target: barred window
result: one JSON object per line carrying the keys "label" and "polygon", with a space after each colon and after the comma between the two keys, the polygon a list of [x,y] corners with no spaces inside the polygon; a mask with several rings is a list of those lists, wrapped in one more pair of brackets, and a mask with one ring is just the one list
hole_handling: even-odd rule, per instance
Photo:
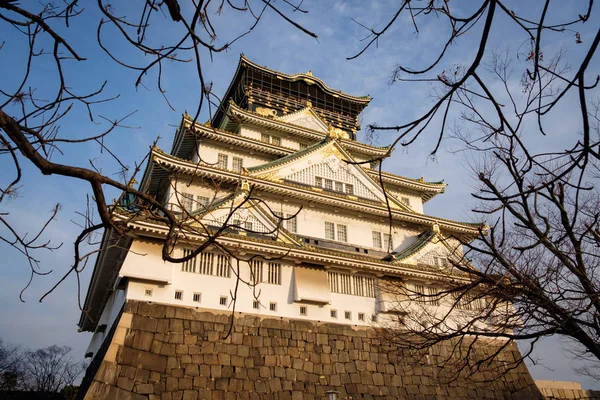
{"label": "barred window", "polygon": [[259,301],[255,300],[253,302],[253,309],[259,309],[260,305]]}
{"label": "barred window", "polygon": [[286,221],[286,229],[291,232],[297,232],[297,217],[295,216],[294,215],[292,219],[292,214],[286,214],[286,218],[291,218]]}
{"label": "barred window", "polygon": [[263,261],[261,260],[252,260],[250,263],[250,281],[255,284],[262,282]]}
{"label": "barred window", "polygon": [[209,275],[213,275],[213,266],[214,254],[212,253],[200,253],[200,267],[198,272],[201,274]]}
{"label": "barred window", "polygon": [[218,156],[218,158],[217,167],[221,169],[227,169],[228,167],[228,155],[219,153]]}
{"label": "barred window", "polygon": [[182,208],[190,213],[193,209],[193,202],[194,196],[191,194],[182,192],[179,196],[179,201]]}
{"label": "barred window", "polygon": [[335,224],[331,222],[325,222],[325,237],[326,239],[335,240]]}
{"label": "barred window", "polygon": [[373,243],[373,247],[377,248],[381,248],[382,246],[382,239],[381,232],[372,231]]}
{"label": "barred window", "polygon": [[345,192],[349,195],[353,195],[354,193],[354,188],[352,184],[346,184],[345,187]]}
{"label": "barred window", "polygon": [[358,320],[360,321],[364,321],[365,319],[365,314],[363,313],[358,313]]}
{"label": "barred window", "polygon": [[273,263],[269,262],[268,265],[268,272],[267,283],[279,285],[281,285],[281,264],[279,263]]}
{"label": "barred window", "polygon": [[277,311],[277,303],[274,302],[270,302],[270,303],[269,307],[270,311],[275,311],[273,312]]}
{"label": "barred window", "polygon": [[388,233],[383,233],[383,248],[387,251],[389,252],[393,250],[393,243],[391,235]]}
{"label": "barred window", "polygon": [[337,240],[343,242],[347,242],[347,226],[338,224],[337,227]]}
{"label": "barred window", "polygon": [[201,302],[201,293],[194,293],[193,296],[193,302],[199,302],[197,303]]}
{"label": "barred window", "polygon": [[176,290],[175,293],[174,298],[177,300],[182,300],[183,298],[183,291],[179,290]]}
{"label": "barred window", "polygon": [[238,157],[233,157],[232,162],[232,167],[233,171],[237,173],[241,173],[242,172],[243,164],[243,159]]}
{"label": "barred window", "polygon": [[265,143],[270,143],[271,139],[271,138],[268,134],[262,133],[261,134],[261,141]]}
{"label": "barred window", "polygon": [[280,146],[281,144],[281,138],[276,136],[272,136],[271,138],[273,146],[274,145]]}
{"label": "barred window", "polygon": [[[182,271],[195,273],[196,271],[196,257],[194,257],[182,263]],[[192,251],[188,249],[184,249],[183,252],[184,257],[185,257],[189,256],[192,252]]]}
{"label": "barred window", "polygon": [[253,223],[249,221],[245,221],[247,222],[244,222],[244,228],[248,231],[252,231],[253,229]]}
{"label": "barred window", "polygon": [[460,293],[452,293],[456,303],[456,308],[469,311],[482,310],[485,306],[485,300],[472,294],[467,293],[462,295],[462,298]]}
{"label": "barred window", "polygon": [[328,276],[330,291],[333,293],[347,294],[368,297],[375,297],[375,278],[366,276],[354,275],[346,273],[333,272],[329,271]]}
{"label": "barred window", "polygon": [[227,306],[228,300],[228,296],[220,296],[219,303],[219,304],[223,306]]}
{"label": "barred window", "polygon": [[333,190],[333,181],[328,179],[325,179],[324,181],[325,185],[325,189],[332,190]]}
{"label": "barred window", "polygon": [[[230,276],[230,258],[228,255],[209,253],[211,252],[203,252],[191,259],[182,263],[182,271],[207,275],[212,275],[229,278]],[[189,255],[193,252],[188,249],[184,249],[183,251],[184,257]]]}
{"label": "barred window", "polygon": [[299,143],[299,149],[302,150],[306,149],[308,146],[308,144],[304,143]]}
{"label": "barred window", "polygon": [[426,303],[430,305],[439,305],[438,289],[434,287],[428,287],[427,290],[428,297],[426,299]]}
{"label": "barred window", "polygon": [[335,184],[335,190],[339,192],[343,192],[344,191],[343,187],[343,183],[341,182],[336,181]]}
{"label": "barred window", "polygon": [[215,258],[216,258],[216,276],[225,277],[230,278],[229,257],[221,254],[217,254]]}
{"label": "barred window", "polygon": [[299,310],[300,314],[301,315],[306,316],[307,314],[307,307],[305,306],[300,306]]}
{"label": "barred window", "polygon": [[315,177],[315,186],[320,187],[324,186],[323,185],[323,181],[321,177]]}
{"label": "barred window", "polygon": [[402,203],[408,206],[410,206],[410,201],[409,197],[401,197],[400,199]]}
{"label": "barred window", "polygon": [[350,320],[352,319],[351,315],[353,314],[349,311],[345,311],[345,319]]}
{"label": "barred window", "polygon": [[207,208],[210,200],[208,197],[204,196],[197,196],[197,208],[204,209],[202,208]]}
{"label": "barred window", "polygon": [[337,310],[332,309],[331,311],[330,309],[330,314],[331,318],[333,318],[337,319]]}
{"label": "barred window", "polygon": [[340,279],[341,283],[340,288],[341,289],[340,293],[345,294],[351,294],[351,279],[350,274],[340,274]]}
{"label": "barred window", "polygon": [[353,294],[359,296],[364,296],[365,287],[364,286],[364,278],[361,276],[354,275],[353,278]]}

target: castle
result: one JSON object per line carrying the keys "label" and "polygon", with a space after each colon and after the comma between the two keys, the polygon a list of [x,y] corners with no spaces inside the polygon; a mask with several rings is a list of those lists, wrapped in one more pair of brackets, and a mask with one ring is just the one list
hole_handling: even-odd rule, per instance
{"label": "castle", "polygon": [[[162,261],[163,244],[170,227],[142,214],[134,201],[121,203],[112,216],[129,229],[129,234],[120,236],[110,229],[105,232],[79,323],[80,330],[94,332],[87,355],[94,358],[79,395],[83,398],[187,399],[208,398],[324,398],[326,391],[337,391],[342,398],[534,398],[539,395],[524,365],[507,372],[503,380],[492,384],[468,376],[442,385],[436,365],[396,348],[377,335],[377,329],[398,317],[397,301],[382,287],[396,284],[427,296],[435,295],[448,279],[451,257],[460,257],[460,240],[478,235],[482,226],[425,215],[424,204],[447,188],[445,184],[380,172],[379,163],[392,149],[356,142],[360,114],[371,98],[352,96],[330,88],[311,73],[288,75],[262,67],[241,56],[235,75],[211,121],[201,125],[185,114],[168,153],[154,146],[139,188],[170,208],[182,220],[172,256],[187,259],[180,264]],[[212,244],[197,255],[193,252],[210,238]],[[512,345],[504,356],[518,358],[518,350]],[[445,307],[433,299],[427,307]],[[493,352],[494,343],[480,353]]]}

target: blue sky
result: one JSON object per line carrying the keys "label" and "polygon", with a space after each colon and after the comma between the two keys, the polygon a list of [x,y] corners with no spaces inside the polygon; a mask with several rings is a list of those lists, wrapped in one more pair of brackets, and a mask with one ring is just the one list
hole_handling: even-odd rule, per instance
{"label": "blue sky", "polygon": [[[390,1],[353,2],[335,1],[305,1],[304,6],[310,13],[294,15],[299,23],[319,36],[317,41],[295,29],[273,13],[267,13],[256,29],[226,52],[215,54],[213,60],[203,55],[204,74],[218,97],[224,93],[236,68],[240,52],[257,63],[287,73],[311,71],[331,87],[355,95],[370,95],[374,99],[362,115],[363,127],[370,123],[382,125],[395,124],[419,115],[433,102],[431,84],[389,83],[392,70],[397,63],[417,67],[431,61],[439,48],[439,28],[445,29],[441,19],[421,24],[417,35],[410,27],[410,20],[402,19],[372,48],[356,60],[345,60],[361,49],[366,30],[351,21],[352,17],[364,24],[381,27],[396,5]],[[72,243],[77,232],[78,211],[83,210],[89,190],[85,184],[60,177],[45,177],[25,163],[23,184],[18,197],[2,204],[1,212],[10,212],[9,218],[21,232],[34,232],[57,202],[61,204],[59,216],[46,233],[46,238],[63,245],[59,250],[39,254],[44,270],[54,270],[49,276],[37,278],[24,295],[25,304],[17,296],[28,280],[28,268],[23,258],[4,244],[0,244],[3,261],[0,268],[0,300],[3,305],[0,338],[35,348],[57,344],[72,346],[76,356],[83,356],[90,334],[77,333],[78,314],[76,280],[71,278],[41,304],[38,299],[72,263]],[[169,108],[156,87],[156,72],[150,72],[144,79],[146,87],[134,88],[136,73],[116,65],[96,45],[96,29],[100,16],[94,5],[88,4],[82,16],[73,20],[70,29],[59,28],[87,61],[65,63],[70,86],[81,91],[96,88],[107,79],[106,96],[120,95],[119,99],[94,109],[96,121],[91,124],[82,108],[76,108],[61,124],[61,133],[71,138],[100,132],[106,125],[98,116],[115,119],[136,111],[125,123],[136,129],[120,129],[107,138],[106,144],[129,166],[142,159],[152,142],[160,135],[159,146],[169,151],[175,128],[184,110],[195,110],[200,90],[192,63],[166,63],[162,84],[175,111]],[[428,158],[436,132],[427,132],[411,148],[398,148],[384,166],[389,172],[430,180],[444,179],[449,185],[447,192],[426,205],[426,214],[460,220],[473,220],[471,191],[472,181],[465,157],[447,151],[453,144],[445,145],[435,161]],[[547,340],[540,345],[536,354],[544,366],[530,368],[535,379],[578,380],[588,387],[600,385],[573,372],[572,363],[563,353],[559,341]],[[0,53],[0,67],[0,89],[13,89],[23,70],[22,42],[14,30],[0,23],[0,42],[7,41]],[[63,146],[64,155],[54,154],[53,161],[89,166],[90,158],[96,167],[109,175],[117,171],[114,161],[95,144]],[[218,34],[217,42],[225,42],[250,23],[246,15],[226,9],[223,15],[213,17]],[[37,87],[40,98],[48,96],[56,77],[50,58],[41,56],[35,63],[31,85]],[[461,36],[437,72],[470,60],[475,50],[477,34]],[[522,38],[514,36],[515,28],[500,18],[494,26],[490,47],[509,47],[514,53],[522,44]],[[150,58],[134,52],[108,26],[103,37],[116,54],[131,63],[145,63]],[[556,126],[557,137],[545,138],[548,143],[561,146],[561,130],[567,133],[580,129],[571,109],[563,108],[550,117]],[[549,35],[546,55],[554,52],[563,44],[569,47],[569,58],[580,59],[584,47],[575,47],[572,33]],[[581,1],[562,1],[551,8],[548,19],[583,13]],[[178,37],[174,22],[157,19],[151,38],[168,40]],[[7,159],[0,159],[0,181],[3,185],[14,176]],[[541,4],[514,2],[515,11],[533,15]],[[581,34],[586,44],[598,25],[598,16],[594,15]],[[120,15],[132,15],[136,2],[115,5]],[[91,264],[82,275],[84,297],[91,270]],[[391,141],[391,134],[381,133],[378,144],[385,145]],[[455,2],[457,7],[470,7],[469,1]],[[590,69],[599,70],[597,58]],[[209,119],[206,108],[200,120]],[[110,192],[108,198],[117,197],[118,193]]]}

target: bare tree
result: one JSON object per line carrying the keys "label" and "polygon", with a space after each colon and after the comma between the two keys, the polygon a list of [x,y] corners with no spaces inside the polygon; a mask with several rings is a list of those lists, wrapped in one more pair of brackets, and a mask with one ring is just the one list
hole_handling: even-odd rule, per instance
{"label": "bare tree", "polygon": [[[28,180],[23,174],[23,164],[30,164],[46,175],[56,175],[87,182],[92,193],[83,215],[82,230],[75,240],[73,266],[56,284],[75,273],[79,285],[79,275],[88,261],[98,251],[85,246],[98,244],[95,233],[106,228],[120,237],[128,233],[127,223],[132,220],[150,219],[164,223],[170,227],[162,253],[164,259],[171,262],[186,262],[210,246],[220,247],[215,239],[230,227],[244,229],[228,219],[220,230],[214,231],[203,225],[182,206],[174,210],[150,195],[135,188],[133,184],[148,156],[128,168],[106,144],[106,137],[118,129],[124,129],[128,115],[104,117],[95,112],[96,107],[117,97],[105,95],[106,82],[91,92],[84,92],[70,83],[86,69],[85,49],[79,49],[72,44],[79,33],[71,28],[73,20],[87,12],[78,1],[59,2],[49,1],[21,4],[13,0],[0,0],[0,23],[15,33],[5,39],[25,50],[24,64],[12,68],[14,76],[4,78],[5,87],[0,88],[0,154],[11,160],[14,178],[0,187],[0,204],[17,195],[19,187]],[[252,32],[265,13],[272,12],[307,35],[316,36],[292,20],[289,14],[307,12],[287,1],[277,4],[269,0],[219,1],[202,1],[153,0],[128,3],[122,7],[132,12],[124,14],[114,2],[100,1],[94,6],[101,17],[97,22],[97,48],[125,69],[137,71],[136,87],[145,85],[145,76],[154,75],[156,88],[165,96],[166,106],[171,107],[162,84],[163,72],[172,63],[194,63],[197,72],[198,102],[193,116],[194,124],[204,107],[211,115],[218,100],[211,90],[212,85],[203,72],[203,65],[216,54],[230,48],[236,41]],[[62,244],[45,240],[44,232],[60,210],[58,204],[47,222],[34,233],[23,232],[8,212],[0,212],[1,240],[22,254],[30,265],[31,278],[48,272],[40,266],[40,252],[54,250]],[[90,158],[89,166],[64,164],[53,161],[52,157],[67,147],[80,146],[86,143],[96,144],[98,151],[112,156],[118,168],[118,180],[111,172],[102,172]],[[80,126],[63,125],[69,115],[78,113],[88,115],[91,123],[106,127],[95,134],[81,136]],[[176,244],[186,242],[189,234],[202,235],[206,240],[191,253],[181,258],[173,256],[172,250]],[[240,14],[247,23],[242,29],[228,28],[225,39],[217,32],[215,20],[227,19],[232,14]],[[54,68],[54,76],[36,81],[36,68],[41,63]],[[121,58],[122,54],[144,55],[144,64],[137,64]],[[122,193],[114,203],[110,201],[106,191],[116,191]],[[122,45],[113,48],[115,33],[127,49],[124,53]],[[246,193],[246,201],[253,200],[251,190],[244,192],[237,188],[236,193]],[[167,23],[170,35],[162,35],[159,29]],[[115,212],[125,210],[126,218],[115,219]],[[112,30],[113,36],[105,40],[107,29]],[[181,195],[176,195],[177,203],[185,201]],[[5,46],[8,42],[0,42],[0,53]],[[165,24],[155,23],[160,19]]]}
{"label": "bare tree", "polygon": [[[440,50],[431,64],[419,67],[397,66],[392,75],[392,82],[435,82],[439,88],[433,105],[416,119],[391,126],[370,126],[371,130],[397,132],[393,146],[407,146],[424,137],[435,136],[432,157],[444,142],[469,157],[478,186],[473,195],[478,202],[475,211],[489,222],[489,231],[482,230],[479,238],[446,237],[449,246],[458,241],[467,249],[463,254],[457,246],[446,269],[449,285],[435,293],[424,293],[403,285],[391,285],[400,312],[393,329],[385,330],[386,337],[400,345],[425,351],[444,341],[452,341],[461,357],[441,357],[440,363],[460,360],[456,373],[476,370],[501,356],[501,350],[519,340],[527,345],[522,359],[501,361],[514,366],[530,355],[537,341],[550,335],[561,335],[571,343],[576,354],[594,363],[587,372],[598,376],[600,364],[600,278],[598,274],[600,255],[600,196],[596,185],[599,177],[600,139],[597,87],[600,78],[593,60],[600,41],[600,31],[584,24],[598,19],[592,1],[579,3],[580,10],[556,13],[559,3],[548,0],[523,7],[521,13],[511,11],[507,1],[485,0],[470,3],[468,9],[460,8],[452,2],[432,0],[418,3],[405,0],[381,29],[368,28],[369,42],[355,57],[362,55],[396,24],[410,20],[410,27],[418,33],[420,25],[434,23],[441,39]],[[473,58],[462,65],[447,66],[446,60],[453,58],[453,46],[468,36],[478,44]],[[500,50],[490,44],[492,35],[497,34],[500,24],[522,42],[517,49]],[[490,339],[504,339],[498,351],[478,361],[468,353],[476,350],[472,344]],[[562,34],[563,48],[555,45],[550,38]],[[558,123],[568,116],[570,123],[567,127]]]}
{"label": "bare tree", "polygon": [[4,340],[0,339],[0,391],[12,390],[16,389],[19,385],[23,375],[22,367],[23,351],[21,347],[7,343]]}
{"label": "bare tree", "polygon": [[25,353],[23,361],[24,381],[23,387],[27,390],[43,393],[59,393],[67,386],[71,386],[86,367],[84,362],[74,360],[70,355],[71,348],[66,346],[61,346],[53,345],[46,348],[35,350],[30,350]]}

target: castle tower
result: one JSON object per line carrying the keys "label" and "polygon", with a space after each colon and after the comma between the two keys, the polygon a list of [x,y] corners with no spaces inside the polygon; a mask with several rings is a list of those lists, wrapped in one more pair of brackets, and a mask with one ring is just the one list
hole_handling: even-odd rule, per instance
{"label": "castle tower", "polygon": [[[440,384],[435,364],[397,349],[377,335],[377,329],[399,317],[395,302],[383,287],[397,284],[425,294],[437,292],[447,279],[448,258],[461,252],[458,239],[477,236],[481,226],[434,217],[424,213],[423,204],[445,190],[445,184],[380,172],[376,160],[389,155],[390,149],[356,142],[360,113],[371,100],[331,89],[311,73],[288,75],[259,66],[242,55],[236,73],[212,121],[198,125],[186,113],[176,133],[170,153],[154,147],[139,188],[170,207],[184,222],[172,255],[185,258],[214,234],[217,242],[183,263],[163,262],[161,248],[170,227],[142,214],[134,201],[123,205],[113,216],[130,229],[130,235],[120,236],[111,230],[105,232],[79,324],[81,330],[94,332],[87,354],[94,359],[82,384],[81,398],[219,399],[224,398],[323,398],[328,390],[340,391],[340,398],[404,398],[415,394],[440,398],[474,398],[487,391],[501,399],[524,394],[534,399],[533,382],[524,366],[506,373],[506,380],[492,384],[468,377],[447,386]],[[505,349],[508,358],[519,354],[515,346]],[[497,346],[492,342],[482,353],[493,352]]]}

